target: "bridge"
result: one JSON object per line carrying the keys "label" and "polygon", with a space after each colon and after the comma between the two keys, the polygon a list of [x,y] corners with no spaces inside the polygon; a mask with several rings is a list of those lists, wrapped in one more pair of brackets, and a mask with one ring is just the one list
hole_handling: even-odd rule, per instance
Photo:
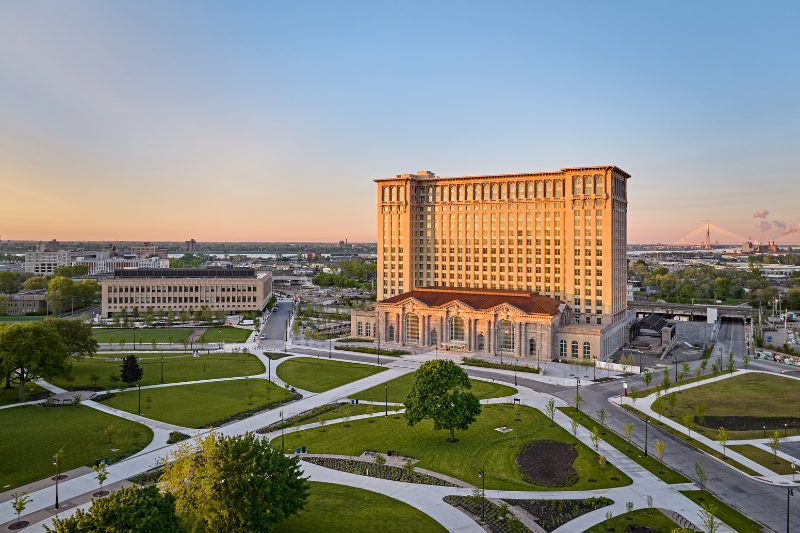
{"label": "bridge", "polygon": [[718,317],[723,318],[752,318],[757,311],[753,307],[698,304],[694,305],[686,304],[651,302],[629,301],[627,305],[629,309],[638,313],[653,313],[661,315],[666,318],[685,317],[692,321],[694,316],[707,316],[707,309],[712,308],[717,309]]}

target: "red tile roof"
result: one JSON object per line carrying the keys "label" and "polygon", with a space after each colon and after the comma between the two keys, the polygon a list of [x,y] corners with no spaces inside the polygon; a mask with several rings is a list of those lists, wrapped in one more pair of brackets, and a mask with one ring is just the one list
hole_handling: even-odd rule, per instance
{"label": "red tile roof", "polygon": [[540,294],[536,292],[513,290],[434,287],[416,288],[416,289],[381,301],[380,304],[393,304],[400,303],[412,298],[421,302],[429,307],[441,307],[453,301],[459,301],[475,310],[487,310],[502,304],[508,304],[528,314],[545,314],[553,316],[559,314],[559,308],[563,302]]}

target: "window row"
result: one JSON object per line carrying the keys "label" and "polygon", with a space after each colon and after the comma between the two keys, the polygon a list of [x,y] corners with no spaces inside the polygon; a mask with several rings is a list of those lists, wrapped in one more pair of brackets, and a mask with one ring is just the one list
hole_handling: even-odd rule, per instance
{"label": "window row", "polygon": [[126,293],[130,292],[141,293],[161,292],[170,293],[188,293],[211,292],[254,292],[257,290],[256,286],[237,285],[209,286],[188,286],[180,285],[174,286],[170,285],[164,286],[119,286],[115,285],[109,287],[109,293]]}
{"label": "window row", "polygon": [[161,296],[133,297],[113,297],[109,296],[107,300],[109,304],[126,303],[124,304],[171,303],[195,303],[206,302],[210,303],[225,302],[256,302],[256,296],[216,296],[172,297]]}

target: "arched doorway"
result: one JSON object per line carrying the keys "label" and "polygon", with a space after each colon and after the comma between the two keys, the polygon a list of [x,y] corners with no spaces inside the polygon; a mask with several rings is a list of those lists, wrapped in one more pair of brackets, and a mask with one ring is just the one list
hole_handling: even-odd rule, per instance
{"label": "arched doorway", "polygon": [[395,339],[395,330],[394,325],[389,325],[387,334],[388,336],[388,341],[394,341]]}
{"label": "arched doorway", "polygon": [[503,320],[498,323],[497,330],[497,341],[498,351],[501,353],[513,354],[515,349],[515,344],[514,327],[511,321],[507,320]]}
{"label": "arched doorway", "polygon": [[409,314],[406,319],[406,342],[412,344],[419,344],[419,317],[415,314]]}
{"label": "arched doorway", "polygon": [[483,334],[478,334],[477,337],[477,351],[485,351],[485,338]]}
{"label": "arched doorway", "polygon": [[438,344],[438,337],[437,332],[434,328],[430,333],[430,338],[431,346],[437,346]]}
{"label": "arched doorway", "polygon": [[529,354],[531,357],[536,356],[536,340],[534,339],[530,339],[529,342]]}

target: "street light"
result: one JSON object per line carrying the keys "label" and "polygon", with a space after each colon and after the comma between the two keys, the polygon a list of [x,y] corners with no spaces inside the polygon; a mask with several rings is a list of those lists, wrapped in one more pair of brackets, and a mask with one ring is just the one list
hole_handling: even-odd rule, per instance
{"label": "street light", "polygon": [[388,417],[388,387],[386,382],[384,383],[385,389],[385,417],[389,418]]}
{"label": "street light", "polygon": [[514,364],[514,385],[517,386],[517,362],[515,359]]}
{"label": "street light", "polygon": [[[579,395],[578,388],[580,383],[580,379],[578,378],[576,378],[576,399]],[[576,407],[578,412],[580,412],[578,403],[576,400]]]}
{"label": "street light", "polygon": [[56,482],[55,499],[56,497],[55,506],[55,510],[59,509],[58,490],[59,472],[59,468],[60,464],[58,454],[53,459],[53,463],[56,467],[56,476],[55,478]]}
{"label": "street light", "polygon": [[165,383],[164,382],[163,379],[163,368],[164,358],[162,354],[161,359],[161,384]]}
{"label": "street light", "polygon": [[479,476],[482,480],[482,523],[486,524],[485,523],[485,467],[481,467],[479,470]]}
{"label": "street light", "polygon": [[284,417],[283,411],[280,411],[281,421],[281,433],[282,453],[283,453],[285,449],[284,442],[284,424],[283,415]]}
{"label": "street light", "polygon": [[648,455],[647,448],[647,433],[649,416],[645,414],[645,434],[644,449],[644,453],[645,459]]}
{"label": "street light", "polygon": [[678,383],[678,376],[677,369],[677,365],[679,362],[677,358],[676,358],[674,362],[675,366],[675,383]]}
{"label": "street light", "polygon": [[790,497],[793,496],[793,490],[792,488],[788,488],[787,495],[787,533],[789,533],[790,529]]}

